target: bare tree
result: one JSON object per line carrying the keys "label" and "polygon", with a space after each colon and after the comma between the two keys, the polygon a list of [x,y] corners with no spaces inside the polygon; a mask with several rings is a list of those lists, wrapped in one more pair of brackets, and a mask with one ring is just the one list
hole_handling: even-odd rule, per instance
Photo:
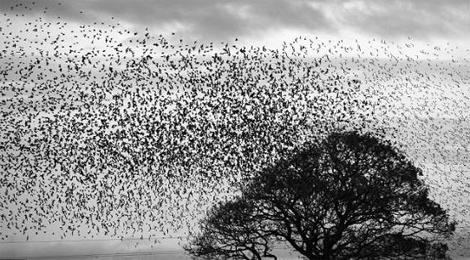
{"label": "bare tree", "polygon": [[206,218],[201,221],[201,233],[197,236],[193,238],[189,245],[185,246],[185,249],[194,256],[204,259],[235,259],[260,260],[267,257],[277,259],[271,252],[274,238],[271,234],[270,222],[266,220],[262,214],[258,214],[256,209],[248,201],[238,198],[237,200],[231,201],[217,205],[211,210]]}
{"label": "bare tree", "polygon": [[[419,177],[423,172],[418,168],[390,143],[370,134],[361,134],[357,132],[332,133],[322,141],[308,145],[291,156],[264,170],[243,187],[241,196],[238,200],[226,203],[212,211],[213,216],[228,214],[239,217],[240,223],[233,220],[224,223],[220,222],[221,226],[210,225],[207,220],[202,222],[208,233],[228,230],[223,240],[219,237],[213,237],[209,239],[215,248],[222,248],[233,243],[249,245],[265,236],[266,241],[284,240],[307,259],[443,259],[448,248],[442,241],[452,235],[456,224],[450,221],[447,212],[428,197],[429,189]],[[246,240],[229,239],[228,233],[235,237],[239,237],[246,232]],[[242,203],[245,207],[235,207],[236,203]],[[240,228],[236,225],[246,225],[246,229]],[[245,221],[252,218],[257,220],[253,222]],[[234,213],[242,209],[240,216]]]}

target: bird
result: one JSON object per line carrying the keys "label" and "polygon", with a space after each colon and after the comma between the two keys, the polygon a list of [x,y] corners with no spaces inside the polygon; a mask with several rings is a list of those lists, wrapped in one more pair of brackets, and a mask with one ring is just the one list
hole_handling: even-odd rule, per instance
{"label": "bird", "polygon": [[[19,4],[1,16],[4,54],[0,55],[1,155],[2,229],[25,233],[27,242],[53,222],[63,226],[53,235],[63,238],[104,234],[123,240],[124,235],[138,238],[166,236],[192,228],[191,222],[200,218],[210,206],[233,197],[242,182],[311,140],[337,130],[386,131],[385,135],[426,170],[423,176],[456,218],[468,223],[470,213],[460,205],[468,205],[469,136],[468,135],[469,87],[468,60],[456,57],[448,60],[441,58],[456,51],[449,46],[430,46],[422,52],[411,42],[403,44],[388,41],[352,42],[315,38],[299,37],[277,49],[242,45],[237,36],[234,45],[225,42],[204,44],[181,37],[174,42],[173,37],[176,33],[153,35],[151,30],[139,31],[118,24],[118,16],[110,21],[76,24],[59,20],[50,23],[46,16],[26,24],[20,33],[14,25],[22,19],[36,19],[32,16],[18,17]],[[0,231],[0,237],[5,240],[8,234]],[[409,49],[420,56],[408,55]],[[115,35],[126,35],[124,40]],[[444,162],[452,162],[451,168]]]}

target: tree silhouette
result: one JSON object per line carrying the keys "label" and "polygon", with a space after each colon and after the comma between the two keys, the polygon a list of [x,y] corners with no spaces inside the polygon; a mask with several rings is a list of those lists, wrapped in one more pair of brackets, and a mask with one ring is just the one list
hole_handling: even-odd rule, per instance
{"label": "tree silhouette", "polygon": [[270,253],[273,243],[274,234],[270,225],[263,215],[258,213],[251,203],[239,197],[237,200],[222,203],[214,207],[207,216],[201,223],[201,230],[202,234],[194,239],[185,249],[192,255],[205,259],[262,259],[263,257],[278,258]]}
{"label": "tree silhouette", "polygon": [[[441,241],[452,235],[456,224],[450,221],[447,212],[429,198],[429,189],[419,177],[423,173],[417,167],[389,142],[370,134],[361,134],[357,132],[330,133],[325,139],[300,149],[291,156],[260,172],[242,188],[242,195],[233,201],[214,208],[209,217],[201,222],[204,232],[190,242],[193,255],[202,256],[209,247],[196,242],[206,240],[212,247],[209,251],[219,255],[228,256],[225,252],[219,250],[227,245],[240,244],[247,246],[260,240],[267,241],[279,240],[287,242],[294,249],[308,259],[421,259],[428,258],[441,259],[446,257],[447,245]],[[218,233],[230,230],[224,237],[208,235]],[[246,240],[231,240],[229,236],[246,238]],[[263,247],[264,252],[270,252],[271,248]],[[244,207],[236,207],[236,203],[242,203]],[[223,221],[223,216],[232,220]],[[214,221],[222,225],[213,225]]]}

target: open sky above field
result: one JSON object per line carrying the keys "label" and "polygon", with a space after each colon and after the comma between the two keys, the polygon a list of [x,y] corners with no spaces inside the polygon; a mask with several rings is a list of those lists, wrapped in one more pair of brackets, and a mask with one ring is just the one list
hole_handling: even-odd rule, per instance
{"label": "open sky above field", "polygon": [[[376,45],[383,44],[413,43],[422,46],[429,45],[429,49],[442,50],[441,60],[468,56],[470,45],[470,0],[398,0],[394,1],[384,0],[254,0],[106,0],[25,0],[0,0],[0,43],[7,42],[11,46],[11,38],[17,35],[35,42],[47,36],[48,28],[40,33],[24,32],[23,29],[46,22],[57,25],[52,27],[50,33],[55,34],[62,32],[68,34],[72,27],[86,25],[90,29],[103,30],[113,26],[123,29],[112,31],[110,36],[126,44],[135,37],[134,32],[144,33],[149,32],[155,35],[162,34],[176,42],[180,38],[187,42],[210,43],[235,43],[242,46],[258,45],[278,49],[284,41],[288,42],[299,36],[310,38],[342,40],[345,45],[356,45],[356,38],[361,42],[376,41]],[[71,255],[81,255],[86,258],[95,254],[112,254],[117,252],[133,254],[140,251],[159,256],[168,252],[162,259],[171,259],[171,254],[182,258],[181,249],[175,242],[149,249],[150,242],[135,244],[133,240],[123,242],[106,236],[98,236],[98,240],[74,241],[81,238],[71,238],[60,242],[55,236],[45,235],[32,236],[28,243],[23,235],[19,234],[4,242],[0,241],[0,257],[37,257],[60,256],[64,258]],[[66,35],[59,45],[68,46],[78,40]],[[126,30],[133,32],[129,35],[123,35],[118,32]],[[87,39],[83,47],[92,46]],[[412,50],[419,55],[419,47]],[[443,50],[449,44],[454,47]],[[54,46],[44,46],[45,50]],[[50,230],[58,230],[57,226]]]}

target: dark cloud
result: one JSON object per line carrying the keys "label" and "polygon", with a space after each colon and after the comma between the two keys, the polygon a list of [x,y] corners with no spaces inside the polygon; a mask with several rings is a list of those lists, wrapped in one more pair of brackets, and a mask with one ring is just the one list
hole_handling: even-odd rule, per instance
{"label": "dark cloud", "polygon": [[[106,20],[111,16],[117,18],[115,20],[128,22],[137,26],[156,28],[176,24],[188,29],[185,32],[195,36],[204,38],[223,39],[247,36],[255,36],[259,33],[287,28],[306,29],[310,31],[327,30],[333,30],[328,21],[321,11],[310,6],[308,1],[286,1],[282,0],[260,1],[238,0],[225,1],[211,0],[163,0],[159,1],[143,0],[130,1],[126,0],[73,1],[65,1],[61,3],[55,0],[46,0],[32,5],[30,1],[22,3],[33,8],[32,13],[42,13],[45,7],[49,7],[45,15],[55,18],[59,17],[82,22],[98,21],[102,19]],[[8,11],[10,6],[16,5],[18,1],[8,0],[1,2],[0,8]],[[83,11],[82,15],[78,11]]]}
{"label": "dark cloud", "polygon": [[219,38],[227,38],[256,35],[260,32],[290,27],[313,30],[311,31],[332,29],[322,12],[308,5],[308,1],[285,1],[281,0],[263,1],[236,0],[228,1],[204,0],[194,0],[190,1],[174,0],[155,1],[141,0],[131,2],[124,0],[105,0],[93,2],[93,9],[105,13],[139,24],[151,27],[167,24],[178,23],[189,28],[189,33],[200,37]]}
{"label": "dark cloud", "polygon": [[26,6],[31,6],[30,13],[44,13],[44,9],[49,8],[44,15],[54,18],[59,17],[85,23],[106,20],[113,16],[118,21],[128,22],[136,27],[162,28],[166,26],[178,25],[186,35],[213,40],[224,40],[247,36],[259,36],[266,32],[274,32],[283,29],[299,29],[310,33],[327,32],[334,34],[338,29],[351,28],[359,33],[382,37],[403,37],[410,36],[423,39],[436,36],[468,38],[470,34],[470,0],[448,0],[444,1],[434,0],[350,0],[346,1],[306,0],[262,0],[258,1],[244,0],[133,0],[60,1],[56,0],[37,0],[33,6],[31,1],[1,0],[0,8],[9,12],[11,7],[20,3],[24,4],[18,10]]}
{"label": "dark cloud", "polygon": [[65,2],[56,0],[0,0],[0,8],[3,12],[28,15],[34,16],[35,15],[39,15],[42,17],[51,17],[55,19],[59,17],[62,19],[71,20],[81,20],[85,21],[90,17],[85,14],[81,13],[75,1],[69,1]]}

